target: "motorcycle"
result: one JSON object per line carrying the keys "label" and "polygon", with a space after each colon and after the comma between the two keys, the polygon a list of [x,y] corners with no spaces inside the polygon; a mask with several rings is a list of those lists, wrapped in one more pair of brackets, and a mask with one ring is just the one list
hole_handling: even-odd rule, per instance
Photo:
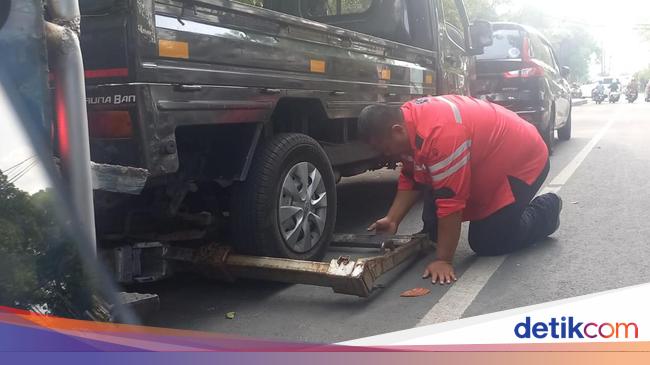
{"label": "motorcycle", "polygon": [[596,104],[600,104],[604,101],[606,97],[604,92],[596,89],[592,91],[592,99]]}
{"label": "motorcycle", "polygon": [[[626,98],[629,103],[634,103],[634,102],[638,97],[638,92],[635,90],[627,90],[626,93]],[[647,100],[647,97],[646,98]]]}
{"label": "motorcycle", "polygon": [[609,95],[609,103],[617,103],[620,99],[620,92],[616,91],[611,91]]}

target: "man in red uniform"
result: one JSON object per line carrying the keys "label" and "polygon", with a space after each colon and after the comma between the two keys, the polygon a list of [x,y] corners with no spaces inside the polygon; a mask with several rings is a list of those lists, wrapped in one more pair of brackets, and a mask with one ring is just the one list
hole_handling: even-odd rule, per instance
{"label": "man in red uniform", "polygon": [[368,228],[378,233],[395,234],[400,223],[413,205],[423,196],[424,200],[423,220],[432,240],[437,243],[436,253],[437,259],[427,266],[422,278],[431,277],[433,283],[447,284],[456,279],[451,263],[459,240],[462,221],[471,221],[468,240],[471,248],[479,255],[500,255],[531,245],[556,231],[559,226],[559,215],[562,205],[561,199],[554,192],[534,197],[548,174],[549,162],[547,147],[535,128],[512,112],[500,106],[465,96],[449,95],[422,98],[406,103],[399,110],[382,105],[367,106],[360,114],[358,126],[362,138],[375,148],[388,156],[399,157],[403,163],[396,196],[387,215]]}

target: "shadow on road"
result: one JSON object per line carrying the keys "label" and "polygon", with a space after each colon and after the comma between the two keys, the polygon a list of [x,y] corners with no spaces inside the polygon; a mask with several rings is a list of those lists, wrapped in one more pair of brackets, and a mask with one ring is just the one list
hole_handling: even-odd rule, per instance
{"label": "shadow on road", "polygon": [[[377,219],[382,217],[388,210],[395,194],[396,186],[397,173],[393,171],[382,171],[378,173],[366,174],[351,178],[344,179],[337,187],[337,197],[338,205],[336,231],[347,233],[358,233],[363,231],[373,222]],[[387,179],[386,177],[394,177],[394,178]]]}

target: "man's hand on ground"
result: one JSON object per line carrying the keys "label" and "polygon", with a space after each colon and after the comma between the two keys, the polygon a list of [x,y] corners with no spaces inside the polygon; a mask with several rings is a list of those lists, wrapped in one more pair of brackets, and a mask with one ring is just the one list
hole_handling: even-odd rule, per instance
{"label": "man's hand on ground", "polygon": [[448,262],[440,260],[435,260],[428,265],[425,270],[422,277],[423,279],[431,276],[432,284],[439,283],[442,285],[451,283],[457,280],[454,271],[453,266]]}
{"label": "man's hand on ground", "polygon": [[398,224],[394,221],[388,217],[385,217],[378,220],[370,226],[367,230],[370,231],[374,231],[378,234],[382,234],[393,235],[397,232]]}

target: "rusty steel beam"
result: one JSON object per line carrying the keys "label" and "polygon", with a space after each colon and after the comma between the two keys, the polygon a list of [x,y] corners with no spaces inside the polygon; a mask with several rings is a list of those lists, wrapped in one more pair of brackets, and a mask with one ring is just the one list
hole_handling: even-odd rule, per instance
{"label": "rusty steel beam", "polygon": [[383,244],[390,242],[396,245],[407,243],[420,236],[408,235],[396,235],[392,236],[369,234],[335,234],[330,244],[331,247],[360,248],[381,249]]}
{"label": "rusty steel beam", "polygon": [[[373,257],[353,259],[348,256],[342,256],[329,262],[308,261],[234,254],[228,246],[209,245],[196,249],[169,247],[165,250],[163,258],[194,263],[197,269],[206,274],[230,281],[240,278],[247,278],[330,287],[337,293],[368,297],[372,291],[376,280],[403,262],[431,245],[430,241],[424,236],[396,236],[394,242],[390,237],[379,244],[383,254]],[[372,239],[364,240],[363,236],[357,237],[351,235],[346,238],[348,242],[354,241],[361,247],[378,244]]]}

